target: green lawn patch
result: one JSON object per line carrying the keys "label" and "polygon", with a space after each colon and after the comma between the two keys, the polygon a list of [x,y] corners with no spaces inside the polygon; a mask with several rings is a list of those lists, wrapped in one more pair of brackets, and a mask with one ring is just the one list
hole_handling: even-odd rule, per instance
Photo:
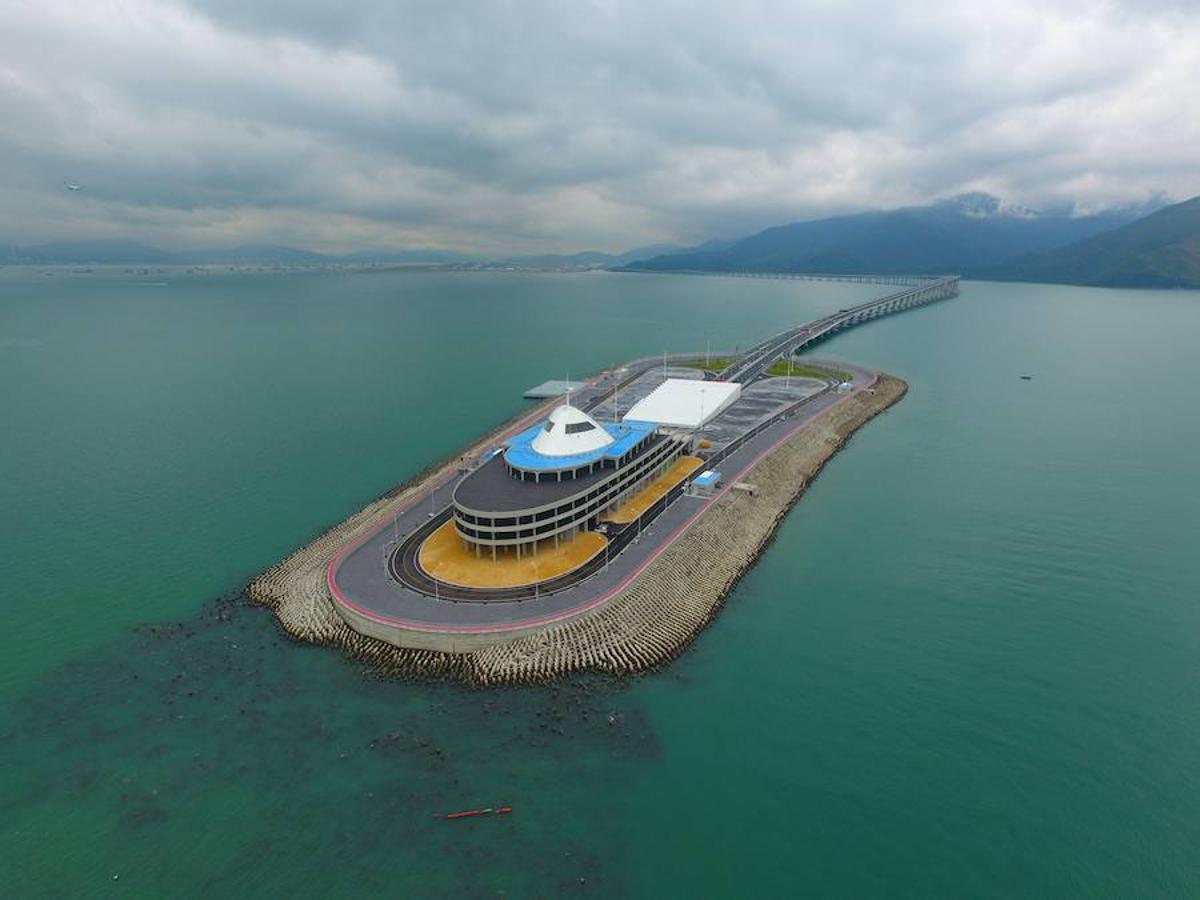
{"label": "green lawn patch", "polygon": [[[839,381],[853,381],[850,373],[830,368],[817,367],[793,362],[790,371],[791,377],[811,378],[821,380],[837,379]],[[788,362],[781,360],[771,365],[766,371],[767,375],[778,376],[787,376],[789,373]]]}
{"label": "green lawn patch", "polygon": [[728,367],[738,360],[733,357],[713,357],[706,362],[703,360],[683,363],[679,363],[682,367],[695,368],[707,371],[720,371]]}

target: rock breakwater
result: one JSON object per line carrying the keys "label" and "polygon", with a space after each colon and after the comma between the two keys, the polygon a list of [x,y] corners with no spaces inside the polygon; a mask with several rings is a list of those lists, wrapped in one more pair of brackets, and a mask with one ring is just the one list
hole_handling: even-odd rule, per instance
{"label": "rock breakwater", "polygon": [[[420,490],[429,477],[440,478],[457,464],[460,453],[393,490],[254,579],[247,588],[250,599],[271,609],[285,632],[294,639],[336,647],[390,675],[451,677],[478,685],[546,681],[583,670],[625,675],[663,665],[682,651],[717,613],[730,590],[770,542],[781,520],[821,469],[859,428],[903,397],[908,386],[899,379],[881,374],[871,388],[853,393],[766,452],[744,476],[758,487],[755,495],[727,490],[624,590],[599,608],[537,631],[459,653],[403,648],[356,632],[337,614],[326,581],[326,568],[338,549]],[[507,425],[493,430],[489,439],[506,429]],[[540,408],[520,420],[542,414]]]}

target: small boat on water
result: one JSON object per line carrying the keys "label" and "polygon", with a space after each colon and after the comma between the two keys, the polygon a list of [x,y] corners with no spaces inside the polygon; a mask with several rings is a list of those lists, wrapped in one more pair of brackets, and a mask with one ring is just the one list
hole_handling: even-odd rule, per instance
{"label": "small boat on water", "polygon": [[1022,374],[1024,375],[1020,375],[1020,379],[1023,380],[1028,381],[1032,380],[1033,376],[1031,375],[1026,375]]}
{"label": "small boat on water", "polygon": [[456,819],[488,815],[505,815],[511,813],[514,809],[510,806],[500,806],[502,807],[474,809],[444,814],[436,817],[446,819]]}

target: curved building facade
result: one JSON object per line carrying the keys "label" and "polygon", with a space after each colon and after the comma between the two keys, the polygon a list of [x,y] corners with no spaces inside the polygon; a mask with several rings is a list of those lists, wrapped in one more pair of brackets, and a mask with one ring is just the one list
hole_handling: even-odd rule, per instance
{"label": "curved building facade", "polygon": [[458,535],[480,555],[509,549],[519,553],[535,550],[539,540],[571,538],[578,531],[596,527],[601,514],[613,508],[687,449],[689,438],[662,432],[654,422],[628,421],[601,424],[583,411],[564,403],[553,411],[547,420],[511,438],[503,449],[460,482],[453,497],[453,518]]}

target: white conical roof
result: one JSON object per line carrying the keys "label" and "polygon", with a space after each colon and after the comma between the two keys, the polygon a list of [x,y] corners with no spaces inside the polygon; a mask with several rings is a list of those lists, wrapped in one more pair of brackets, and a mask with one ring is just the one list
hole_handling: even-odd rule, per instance
{"label": "white conical roof", "polygon": [[592,452],[613,442],[613,437],[589,415],[583,411],[568,404],[563,404],[556,408],[550,415],[543,429],[533,440],[531,446],[534,451],[545,456],[559,457]]}

